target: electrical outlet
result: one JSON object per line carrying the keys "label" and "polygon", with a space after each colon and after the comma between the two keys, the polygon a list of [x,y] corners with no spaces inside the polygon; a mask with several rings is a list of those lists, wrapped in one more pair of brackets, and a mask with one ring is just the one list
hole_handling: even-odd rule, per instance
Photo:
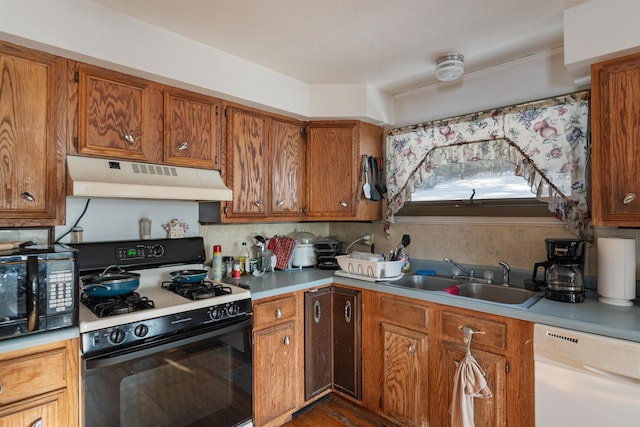
{"label": "electrical outlet", "polygon": [[371,246],[374,242],[373,237],[373,233],[368,233],[363,236],[364,245],[365,244]]}

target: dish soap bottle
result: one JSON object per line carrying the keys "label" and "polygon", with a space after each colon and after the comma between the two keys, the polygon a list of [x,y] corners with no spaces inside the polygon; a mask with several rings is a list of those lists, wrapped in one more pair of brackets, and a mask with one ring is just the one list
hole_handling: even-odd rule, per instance
{"label": "dish soap bottle", "polygon": [[251,257],[250,254],[249,249],[246,242],[242,242],[242,245],[239,259],[240,263],[240,267],[241,273],[243,275],[249,274],[247,272],[246,265]]}

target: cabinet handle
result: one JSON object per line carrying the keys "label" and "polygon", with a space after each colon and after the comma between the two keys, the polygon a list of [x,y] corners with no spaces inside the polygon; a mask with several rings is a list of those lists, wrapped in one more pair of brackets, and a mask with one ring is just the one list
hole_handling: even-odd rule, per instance
{"label": "cabinet handle", "polygon": [[282,315],[281,310],[278,308],[277,307],[275,314],[276,319],[281,319]]}
{"label": "cabinet handle", "polygon": [[0,395],[2,393],[3,389],[2,390],[2,386],[0,383]]}
{"label": "cabinet handle", "polygon": [[178,150],[181,151],[183,151],[187,149],[189,144],[187,143],[189,142],[184,141],[178,146]]}
{"label": "cabinet handle", "polygon": [[25,200],[29,201],[30,202],[35,202],[35,197],[31,194],[28,192],[23,192],[21,195],[21,197]]}
{"label": "cabinet handle", "polygon": [[628,204],[634,201],[636,197],[636,194],[634,193],[626,193],[623,199],[623,204]]}
{"label": "cabinet handle", "polygon": [[352,314],[352,308],[351,303],[350,301],[346,301],[344,311],[345,322],[349,323],[351,322]]}
{"label": "cabinet handle", "polygon": [[345,209],[348,205],[346,201],[342,200],[341,202],[340,200],[340,206],[345,207]]}
{"label": "cabinet handle", "polygon": [[278,200],[276,204],[278,208],[279,207],[282,207],[284,204],[284,200]]}
{"label": "cabinet handle", "polygon": [[42,425],[42,418],[39,418],[31,424],[31,427],[41,427]]}
{"label": "cabinet handle", "polygon": [[314,319],[315,323],[319,323],[321,316],[321,309],[320,302],[316,300],[314,304]]}
{"label": "cabinet handle", "polygon": [[261,202],[260,200],[256,200],[255,203],[256,207],[260,207],[261,206]]}
{"label": "cabinet handle", "polygon": [[408,354],[411,356],[413,356],[415,353],[415,345],[410,345],[408,350]]}
{"label": "cabinet handle", "polygon": [[288,336],[285,336],[284,340],[284,344],[285,346],[289,346],[290,342],[290,340]]}
{"label": "cabinet handle", "polygon": [[124,137],[125,141],[130,142],[128,143],[133,144],[135,143],[135,139],[132,134],[126,133],[125,132]]}

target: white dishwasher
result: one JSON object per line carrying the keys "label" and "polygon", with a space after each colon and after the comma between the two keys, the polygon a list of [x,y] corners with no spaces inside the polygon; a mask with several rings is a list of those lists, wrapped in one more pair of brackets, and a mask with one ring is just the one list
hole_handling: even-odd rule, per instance
{"label": "white dishwasher", "polygon": [[545,427],[561,426],[565,427],[640,426],[640,343],[637,343],[538,324],[534,328],[535,390],[535,408],[536,426]]}

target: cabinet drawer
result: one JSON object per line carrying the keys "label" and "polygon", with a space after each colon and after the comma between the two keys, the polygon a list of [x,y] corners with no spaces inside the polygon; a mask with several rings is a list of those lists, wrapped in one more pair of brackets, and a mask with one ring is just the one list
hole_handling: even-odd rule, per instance
{"label": "cabinet drawer", "polygon": [[503,322],[454,313],[443,310],[442,321],[443,338],[448,341],[458,342],[463,343],[463,334],[462,327],[468,326],[475,332],[481,332],[473,335],[472,342],[475,345],[479,345],[502,351],[506,351],[507,324]]}
{"label": "cabinet drawer", "polygon": [[17,358],[0,361],[0,383],[1,387],[0,400],[1,405],[21,400],[50,391],[66,388],[66,356],[65,349],[61,349]]}
{"label": "cabinet drawer", "polygon": [[296,317],[296,299],[294,295],[288,296],[265,302],[258,302],[253,305],[254,317],[254,328],[260,328],[267,327],[276,324],[291,320]]}
{"label": "cabinet drawer", "polygon": [[386,297],[382,301],[382,319],[386,321],[397,323],[405,327],[427,330],[429,321],[429,308],[425,306]]}

